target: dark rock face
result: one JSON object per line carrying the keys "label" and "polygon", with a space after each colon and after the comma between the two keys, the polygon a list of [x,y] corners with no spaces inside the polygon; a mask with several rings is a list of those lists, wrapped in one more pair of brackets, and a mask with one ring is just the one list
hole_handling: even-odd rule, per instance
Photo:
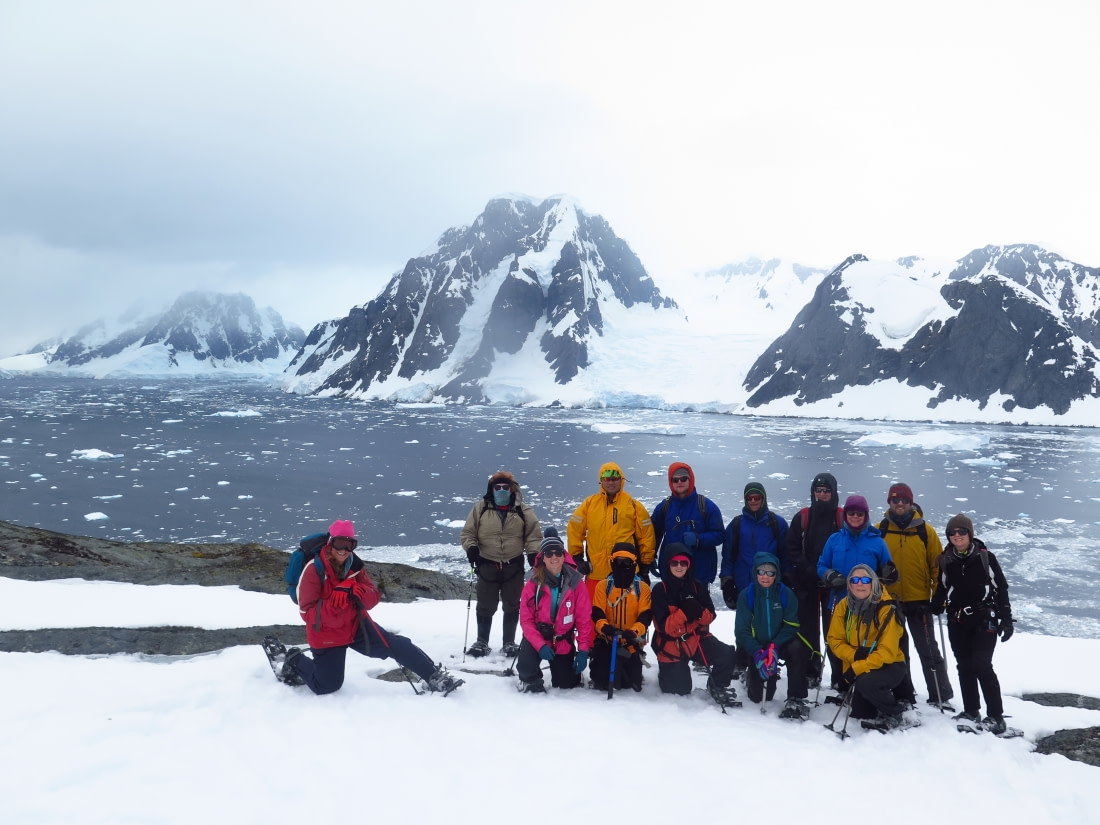
{"label": "dark rock face", "polygon": [[753,391],[747,403],[752,407],[791,396],[797,405],[827,399],[847,387],[865,385],[888,378],[929,389],[929,410],[952,398],[977,401],[981,409],[998,395],[1005,410],[1048,406],[1057,414],[1066,413],[1073,401],[1100,393],[1095,342],[1100,305],[1100,271],[1081,267],[1033,247],[985,247],[960,261],[939,292],[955,315],[930,321],[917,330],[899,350],[884,348],[867,328],[876,308],[853,301],[844,273],[866,258],[853,255],[828,275],[789,329],[760,356],[746,376],[745,387]]}
{"label": "dark rock face", "polygon": [[629,308],[641,303],[660,308],[676,306],[659,292],[637,257],[600,216],[590,216],[558,198],[537,202],[499,198],[490,202],[471,226],[450,229],[441,236],[433,252],[411,260],[378,297],[343,318],[315,327],[289,369],[299,376],[317,375],[320,380],[313,391],[342,394],[365,390],[392,377],[412,379],[446,366],[449,377],[430,391],[447,399],[477,402],[485,400],[479,383],[490,373],[497,353],[515,354],[534,336],[558,383],[566,383],[588,365],[587,339],[604,331],[600,300],[614,300]]}
{"label": "dark rock face", "polygon": [[285,323],[279,314],[270,309],[258,310],[251,298],[240,294],[232,295],[192,292],[180,296],[167,312],[158,317],[135,320],[130,327],[104,341],[106,326],[102,321],[89,325],[59,346],[50,359],[51,364],[77,366],[114,356],[135,345],[146,346],[160,344],[168,350],[173,364],[185,356],[202,361],[209,359],[253,363],[282,358],[302,345],[304,334],[299,328]]}
{"label": "dark rock face", "polygon": [[1060,754],[1072,760],[1100,767],[1100,726],[1090,728],[1061,730],[1049,736],[1044,737],[1036,741],[1036,752],[1044,754]]}
{"label": "dark rock face", "polygon": [[[286,594],[283,577],[289,554],[260,544],[209,544],[125,543],[65,534],[0,522],[0,576],[29,581],[77,578],[151,585],[164,584],[235,585],[249,591]],[[87,654],[125,652],[185,655],[206,652],[237,644],[256,644],[272,632],[289,645],[305,642],[304,625],[287,626],[207,630],[194,628],[79,628],[0,632],[0,651],[39,652],[45,650]],[[469,593],[469,584],[441,573],[402,565],[367,561],[367,569],[387,602],[411,602],[419,598],[464,598]]]}

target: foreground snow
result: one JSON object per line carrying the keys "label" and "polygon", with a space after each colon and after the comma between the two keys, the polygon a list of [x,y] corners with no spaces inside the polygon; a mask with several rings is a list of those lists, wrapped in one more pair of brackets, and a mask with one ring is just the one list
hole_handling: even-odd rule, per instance
{"label": "foreground snow", "polygon": [[[723,716],[709,698],[659,696],[653,669],[642,694],[617,694],[613,701],[588,689],[530,697],[516,693],[512,679],[462,673],[467,684],[451,697],[415,696],[408,683],[373,680],[393,664],[349,654],[347,682],[338,694],[322,697],[276,683],[258,645],[192,657],[0,654],[7,698],[0,711],[0,751],[9,755],[0,782],[7,823],[192,823],[209,820],[248,823],[344,821],[405,822],[511,822],[517,819],[563,817],[581,823],[606,819],[665,823],[693,817],[805,823],[826,814],[864,816],[889,806],[893,822],[926,824],[935,819],[1039,823],[1091,821],[1100,798],[1094,767],[1030,752],[1033,739],[1062,728],[1100,725],[1100,712],[1044,707],[1015,698],[1030,691],[1096,692],[1100,641],[1019,634],[995,656],[1012,724],[1026,730],[1027,739],[1009,740],[957,734],[948,717],[923,707],[923,727],[889,736],[859,730],[845,743],[824,728],[835,709],[822,705],[803,726],[764,715],[748,705]],[[0,629],[99,625],[232,627],[298,622],[296,609],[285,596],[248,593],[233,588],[157,587],[71,581],[34,583],[0,579]],[[381,604],[372,614],[383,626],[409,636],[449,668],[477,665],[460,662],[467,603],[421,601],[412,605]],[[714,629],[721,638],[731,639],[733,614],[723,610]],[[499,646],[499,618],[491,642]]]}

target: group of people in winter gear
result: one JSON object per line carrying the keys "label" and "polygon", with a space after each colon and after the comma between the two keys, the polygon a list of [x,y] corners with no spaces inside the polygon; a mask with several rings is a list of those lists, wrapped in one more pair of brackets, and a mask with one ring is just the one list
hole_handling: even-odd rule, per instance
{"label": "group of people in winter gear", "polygon": [[[553,527],[543,529],[511,472],[492,473],[484,494],[470,510],[459,539],[476,578],[477,637],[466,653],[477,658],[491,652],[491,627],[498,605],[503,607],[502,653],[513,658],[523,692],[544,692],[544,661],[554,688],[581,686],[585,670],[596,689],[641,691],[647,646],[656,658],[658,687],[663,693],[690,694],[693,666],[707,674],[706,688],[722,707],[738,704],[733,681],[742,677],[751,703],[772,700],[784,666],[788,691],[781,717],[807,719],[810,688],[822,688],[828,657],[831,688],[844,696],[852,716],[881,731],[911,724],[905,712],[917,702],[910,666],[910,647],[917,651],[929,702],[946,710],[955,696],[935,634],[936,615],[945,616],[960,683],[963,721],[978,721],[984,695],[987,729],[1004,732],[1003,707],[992,657],[997,640],[1007,641],[1014,632],[1007,583],[995,556],[974,535],[973,522],[961,513],[948,521],[946,550],[905,483],[890,486],[884,517],[875,525],[866,498],[850,494],[841,506],[836,477],[824,471],[812,479],[809,504],[788,521],[770,510],[764,485],[752,480],[744,486],[742,511],[725,525],[717,504],[697,491],[693,468],[681,461],[668,467],[669,496],[656,504],[652,514],[626,491],[622,467],[611,461],[599,467],[599,492],[583,500],[569,520],[564,540]],[[278,677],[289,684],[306,684],[314,693],[330,693],[342,686],[346,649],[379,658],[392,658],[419,675],[431,689],[448,692],[461,684],[407,639],[382,629],[368,615],[380,597],[357,556],[352,522],[334,521],[317,565],[305,565],[296,590],[311,652],[270,650]],[[725,606],[736,611],[734,643],[721,641],[710,631],[717,612],[709,590],[717,578]]]}

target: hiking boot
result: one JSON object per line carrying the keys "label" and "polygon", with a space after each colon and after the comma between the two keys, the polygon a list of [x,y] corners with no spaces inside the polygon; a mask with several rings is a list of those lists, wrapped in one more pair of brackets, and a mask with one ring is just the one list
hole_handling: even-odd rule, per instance
{"label": "hiking boot", "polygon": [[464,683],[464,680],[453,678],[442,666],[437,666],[437,670],[426,680],[426,684],[429,690],[436,692],[441,692],[445,695],[448,695]]}
{"label": "hiking boot", "polygon": [[519,649],[519,645],[514,642],[508,642],[503,645],[502,654],[506,657],[514,657],[518,655]]}
{"label": "hiking boot", "polygon": [[975,724],[980,723],[981,719],[980,714],[975,711],[967,711],[965,710],[952,717],[954,721],[962,723],[971,723]]}
{"label": "hiking boot", "polygon": [[1002,716],[988,716],[981,722],[981,726],[986,730],[996,735],[1001,735],[1007,730],[1007,726]]}
{"label": "hiking boot", "polygon": [[521,680],[518,688],[521,693],[528,693],[533,694],[546,692],[545,686],[541,678],[537,680],[527,681]]}
{"label": "hiking boot", "polygon": [[297,671],[294,665],[297,660],[302,654],[301,648],[293,647],[286,651],[285,658],[282,665],[281,672],[278,678],[286,684],[292,686],[300,686],[305,684],[304,680]]}
{"label": "hiking boot", "polygon": [[479,639],[475,641],[475,643],[468,648],[466,653],[471,656],[477,658],[489,655],[491,653],[491,649],[486,641]]}
{"label": "hiking boot", "polygon": [[928,698],[927,704],[938,709],[940,709],[946,712],[955,712],[955,707],[951,704],[949,699],[945,699],[941,702],[933,698]]}
{"label": "hiking boot", "polygon": [[779,714],[779,718],[786,719],[793,719],[804,720],[809,718],[809,708],[806,702],[801,699],[788,699],[785,704],[784,708]]}

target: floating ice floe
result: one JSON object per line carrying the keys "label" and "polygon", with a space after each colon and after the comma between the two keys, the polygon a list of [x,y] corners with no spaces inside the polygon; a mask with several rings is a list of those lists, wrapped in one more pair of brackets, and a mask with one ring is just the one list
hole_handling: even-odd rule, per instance
{"label": "floating ice floe", "polygon": [[924,430],[916,432],[906,433],[891,431],[883,431],[869,434],[856,439],[853,445],[863,447],[892,447],[975,451],[988,444],[988,436],[969,435],[943,430]]}
{"label": "floating ice floe", "polygon": [[92,461],[123,458],[122,454],[114,454],[98,449],[93,448],[91,449],[82,449],[74,450],[70,453],[75,459]]}
{"label": "floating ice floe", "polygon": [[210,414],[206,417],[229,417],[233,418],[254,417],[258,417],[262,415],[260,412],[250,409],[234,411],[221,411]]}
{"label": "floating ice floe", "polygon": [[84,515],[84,519],[87,521],[108,520],[109,518],[105,513],[99,512],[93,512]]}

